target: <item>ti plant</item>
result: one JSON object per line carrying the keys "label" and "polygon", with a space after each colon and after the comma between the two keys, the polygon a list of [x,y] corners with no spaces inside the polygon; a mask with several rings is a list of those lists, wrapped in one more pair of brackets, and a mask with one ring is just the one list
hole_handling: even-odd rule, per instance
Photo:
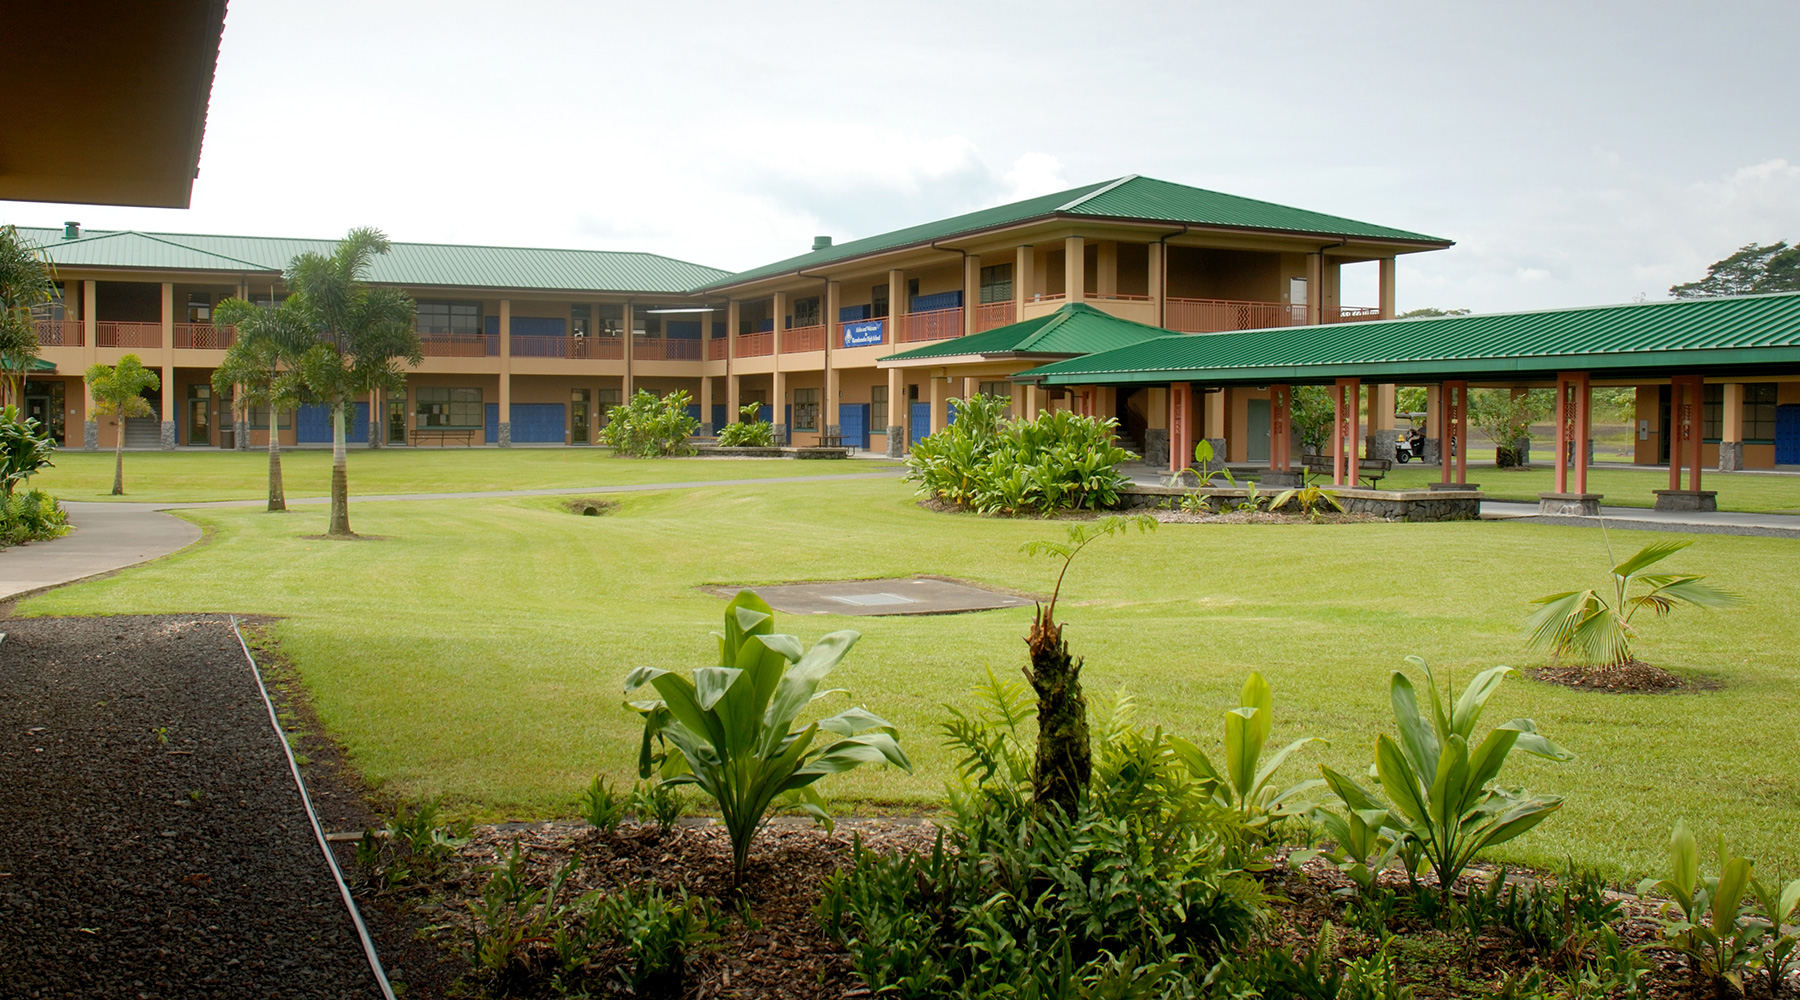
{"label": "ti plant", "polygon": [[[1419,855],[1429,862],[1437,877],[1442,902],[1449,907],[1452,886],[1461,872],[1481,851],[1522,835],[1562,806],[1561,796],[1527,795],[1490,787],[1513,749],[1557,761],[1573,760],[1573,756],[1538,733],[1532,720],[1519,717],[1493,729],[1473,748],[1474,730],[1483,708],[1512,668],[1496,666],[1477,675],[1453,705],[1439,695],[1432,670],[1421,658],[1409,656],[1406,661],[1423,672],[1429,706],[1422,712],[1412,681],[1400,670],[1391,674],[1390,697],[1400,740],[1384,733],[1377,737],[1375,773],[1386,802],[1342,774],[1321,766],[1327,781],[1366,828],[1375,823],[1392,824],[1402,856]],[[1385,808],[1386,820],[1376,815]]]}
{"label": "ti plant", "polygon": [[[648,779],[656,768],[655,746],[662,740],[672,744],[680,754],[663,756],[664,784],[694,784],[716,800],[732,843],[734,878],[742,881],[750,845],[768,809],[779,795],[794,799],[808,812],[829,823],[813,783],[825,776],[884,761],[910,771],[911,764],[897,742],[895,727],[862,708],[852,708],[795,730],[799,713],[820,696],[819,683],[841,661],[860,635],[848,630],[833,632],[805,651],[796,637],[773,632],[773,610],[753,592],[742,591],[727,604],[719,640],[720,666],[694,669],[692,679],[655,667],[638,667],[624,680],[627,693],[649,683],[662,698],[627,702],[645,718],[639,774]],[[818,743],[821,732],[839,737],[830,743]]]}
{"label": "ti plant", "polygon": [[1295,503],[1303,515],[1316,521],[1320,511],[1328,507],[1342,513],[1344,508],[1342,503],[1334,491],[1312,484],[1286,489],[1275,495],[1268,506],[1271,511],[1277,511],[1291,502]]}
{"label": "ti plant", "polygon": [[1324,808],[1315,808],[1312,817],[1334,846],[1328,850],[1295,852],[1290,861],[1297,864],[1316,856],[1323,855],[1353,882],[1363,897],[1370,897],[1376,888],[1378,874],[1397,856],[1400,846],[1395,831],[1402,829],[1403,821],[1391,815],[1386,807],[1360,786],[1328,767],[1321,766],[1326,783],[1344,804],[1343,814]]}
{"label": "ti plant", "polygon": [[1757,918],[1764,927],[1765,941],[1761,963],[1768,995],[1773,998],[1779,995],[1779,987],[1796,961],[1796,952],[1800,943],[1800,905],[1800,879],[1789,882],[1777,892],[1772,886],[1766,887],[1753,876],[1750,880],[1750,892],[1758,907]]}
{"label": "ti plant", "polygon": [[1317,737],[1298,738],[1264,760],[1263,753],[1273,726],[1273,696],[1271,687],[1259,672],[1252,671],[1241,689],[1238,706],[1224,712],[1224,767],[1221,771],[1197,745],[1181,737],[1168,737],[1172,750],[1195,777],[1210,785],[1215,802],[1239,812],[1249,833],[1260,836],[1268,832],[1268,827],[1284,817],[1305,814],[1311,804],[1301,801],[1305,793],[1321,784],[1317,778],[1278,788],[1271,779],[1291,753],[1310,743],[1326,743]]}
{"label": "ti plant", "polygon": [[1706,608],[1725,608],[1739,603],[1739,597],[1703,584],[1704,576],[1692,574],[1651,573],[1652,566],[1690,545],[1692,541],[1663,541],[1648,545],[1632,557],[1612,567],[1610,596],[1594,588],[1548,595],[1531,602],[1539,606],[1526,622],[1533,648],[1548,648],[1556,659],[1591,665],[1621,665],[1633,661],[1631,642],[1637,634],[1631,623],[1635,613],[1647,609],[1661,618],[1680,604]]}
{"label": "ti plant", "polygon": [[[1751,888],[1753,861],[1729,854],[1721,835],[1717,844],[1718,876],[1700,875],[1698,841],[1685,822],[1677,822],[1670,839],[1671,877],[1653,881],[1646,879],[1639,887],[1640,894],[1655,891],[1670,898],[1660,909],[1665,922],[1661,932],[1668,946],[1683,956],[1696,976],[1708,981],[1731,983],[1735,995],[1743,995],[1740,970],[1756,957],[1756,943],[1763,929],[1756,923],[1743,919],[1745,893]],[[1772,894],[1764,893],[1777,908],[1786,901],[1789,913],[1800,898],[1800,881],[1790,883],[1778,901]],[[1791,944],[1782,957],[1791,953]]]}

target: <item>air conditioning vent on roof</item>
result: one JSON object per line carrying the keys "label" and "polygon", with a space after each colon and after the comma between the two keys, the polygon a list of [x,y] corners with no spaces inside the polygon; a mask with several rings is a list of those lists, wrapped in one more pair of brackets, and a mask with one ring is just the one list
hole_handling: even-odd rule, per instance
{"label": "air conditioning vent on roof", "polygon": [[63,237],[66,240],[80,239],[81,235],[81,227],[79,221],[66,221],[64,226]]}
{"label": "air conditioning vent on roof", "polygon": [[833,237],[825,235],[815,236],[813,244],[812,250],[816,251],[831,247],[833,243]]}

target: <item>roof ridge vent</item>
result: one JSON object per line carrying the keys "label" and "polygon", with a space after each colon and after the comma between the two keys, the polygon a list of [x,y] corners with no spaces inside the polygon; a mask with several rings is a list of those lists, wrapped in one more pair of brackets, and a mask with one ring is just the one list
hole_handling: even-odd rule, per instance
{"label": "roof ridge vent", "polygon": [[1060,212],[1069,211],[1082,204],[1136,179],[1141,175],[1128,174],[1074,199],[1058,207],[1055,211]]}
{"label": "roof ridge vent", "polygon": [[75,240],[81,238],[81,225],[79,221],[66,221],[64,224],[62,239],[67,240]]}
{"label": "roof ridge vent", "polygon": [[830,248],[833,244],[833,237],[826,235],[819,235],[814,237],[812,251],[817,251]]}

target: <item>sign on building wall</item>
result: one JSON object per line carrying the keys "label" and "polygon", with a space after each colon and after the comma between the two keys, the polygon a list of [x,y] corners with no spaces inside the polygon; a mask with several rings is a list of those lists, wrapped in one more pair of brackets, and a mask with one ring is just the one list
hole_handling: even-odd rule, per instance
{"label": "sign on building wall", "polygon": [[846,348],[882,344],[884,340],[885,318],[851,323],[847,323],[842,326],[843,338],[842,346]]}

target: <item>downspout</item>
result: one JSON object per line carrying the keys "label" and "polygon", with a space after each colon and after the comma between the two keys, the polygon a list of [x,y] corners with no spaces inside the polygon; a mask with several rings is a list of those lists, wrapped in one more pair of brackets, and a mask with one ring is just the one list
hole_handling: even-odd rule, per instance
{"label": "downspout", "polygon": [[[969,252],[958,248],[940,247],[937,240],[932,240],[929,245],[930,249],[943,252],[958,252],[961,256],[959,271],[959,288],[966,279],[966,262]],[[964,302],[965,317],[973,314],[969,311],[974,308],[974,303]],[[910,313],[911,305],[909,301],[909,311]],[[969,328],[966,324],[965,329]]]}

